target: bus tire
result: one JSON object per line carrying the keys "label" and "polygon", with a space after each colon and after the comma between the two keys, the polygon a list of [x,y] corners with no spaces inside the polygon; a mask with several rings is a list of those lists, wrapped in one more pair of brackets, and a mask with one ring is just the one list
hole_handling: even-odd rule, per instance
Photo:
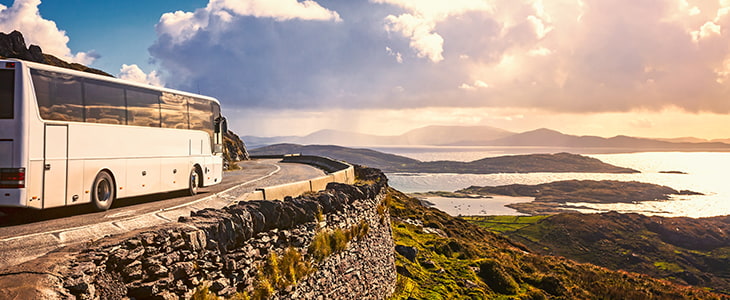
{"label": "bus tire", "polygon": [[191,170],[188,182],[189,184],[188,191],[189,195],[196,195],[199,190],[200,185],[201,187],[202,176],[199,171],[198,168],[195,167]]}
{"label": "bus tire", "polygon": [[109,173],[104,171],[98,173],[95,179],[91,189],[92,193],[91,196],[94,207],[99,211],[104,211],[108,210],[111,206],[116,197],[114,181]]}

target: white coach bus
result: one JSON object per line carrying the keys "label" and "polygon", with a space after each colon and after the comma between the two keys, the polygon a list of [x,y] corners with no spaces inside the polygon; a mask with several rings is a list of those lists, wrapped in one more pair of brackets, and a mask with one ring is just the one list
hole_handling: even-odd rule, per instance
{"label": "white coach bus", "polygon": [[219,102],[215,98],[130,82],[109,77],[24,61],[0,59],[0,207],[20,207],[42,209],[71,205],[90,203],[98,210],[107,210],[116,198],[128,197],[186,189],[192,194],[196,194],[199,187],[216,184],[222,180],[222,133],[226,131],[225,119],[221,115]]}

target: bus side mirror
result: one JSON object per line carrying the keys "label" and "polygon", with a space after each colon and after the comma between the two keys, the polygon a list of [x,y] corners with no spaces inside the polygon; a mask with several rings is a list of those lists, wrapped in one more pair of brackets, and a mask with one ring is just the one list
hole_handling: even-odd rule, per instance
{"label": "bus side mirror", "polygon": [[215,125],[214,132],[217,133],[226,133],[228,130],[227,126],[227,122],[226,118],[222,117],[220,117],[215,120]]}

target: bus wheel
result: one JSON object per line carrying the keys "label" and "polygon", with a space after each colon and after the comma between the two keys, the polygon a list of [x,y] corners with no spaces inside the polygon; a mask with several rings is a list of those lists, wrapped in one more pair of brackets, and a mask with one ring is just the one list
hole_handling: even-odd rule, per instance
{"label": "bus wheel", "polygon": [[196,195],[198,192],[200,185],[201,178],[202,178],[197,168],[193,168],[190,173],[188,193],[191,195]]}
{"label": "bus wheel", "polygon": [[97,210],[102,211],[108,210],[111,206],[116,197],[114,183],[111,176],[108,172],[102,171],[96,177],[94,182],[92,186],[92,202]]}

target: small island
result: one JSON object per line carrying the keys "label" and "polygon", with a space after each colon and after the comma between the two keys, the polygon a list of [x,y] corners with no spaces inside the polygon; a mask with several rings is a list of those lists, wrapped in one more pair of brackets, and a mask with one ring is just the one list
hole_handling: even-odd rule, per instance
{"label": "small island", "polygon": [[659,173],[664,174],[681,174],[685,175],[689,173],[687,173],[682,171],[659,171]]}
{"label": "small island", "polygon": [[574,206],[566,203],[633,203],[643,201],[654,201],[669,200],[671,195],[704,195],[696,192],[684,190],[678,191],[670,187],[633,181],[629,182],[606,180],[601,181],[589,180],[567,180],[535,185],[527,185],[517,184],[498,186],[490,186],[482,187],[474,186],[454,192],[458,194],[464,194],[488,196],[495,195],[530,197],[536,198],[533,202],[506,205],[523,213],[533,215],[559,213],[577,209],[588,208],[583,206]]}
{"label": "small island", "polygon": [[445,161],[418,162],[409,164],[393,165],[382,169],[387,172],[437,173],[482,174],[513,173],[536,173],[540,172],[563,173],[571,172],[582,173],[640,173],[633,169],[620,167],[605,163],[597,159],[576,154],[564,153],[555,154],[542,154],[514,155],[486,158],[469,162]]}

